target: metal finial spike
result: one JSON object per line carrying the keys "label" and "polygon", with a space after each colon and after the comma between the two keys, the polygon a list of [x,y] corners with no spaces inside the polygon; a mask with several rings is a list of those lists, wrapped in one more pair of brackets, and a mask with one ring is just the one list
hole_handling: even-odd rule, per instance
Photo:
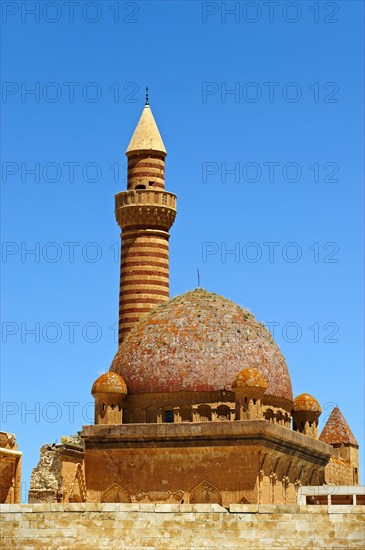
{"label": "metal finial spike", "polygon": [[146,94],[145,105],[149,105],[149,89],[150,88],[146,87]]}
{"label": "metal finial spike", "polygon": [[198,268],[197,270],[198,284],[198,288],[200,288],[200,273]]}

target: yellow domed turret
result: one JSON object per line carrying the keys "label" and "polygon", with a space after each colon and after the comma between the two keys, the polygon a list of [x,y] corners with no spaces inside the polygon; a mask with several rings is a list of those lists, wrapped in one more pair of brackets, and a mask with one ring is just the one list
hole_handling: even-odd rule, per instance
{"label": "yellow domed turret", "polygon": [[259,419],[263,419],[263,397],[268,385],[266,378],[255,368],[248,368],[243,369],[236,377],[233,382],[232,388],[235,393],[236,409],[236,420],[241,420],[245,419],[250,420]]}
{"label": "yellow domed turret", "polygon": [[108,371],[99,377],[93,384],[91,392],[93,396],[97,394],[104,393],[122,394],[126,395],[128,393],[127,388],[125,382],[121,376],[114,372]]}
{"label": "yellow domed turret", "polygon": [[122,377],[116,373],[110,371],[100,376],[94,383],[91,392],[95,399],[95,424],[121,424],[123,419],[122,403],[128,392],[127,387]]}
{"label": "yellow domed turret", "polygon": [[292,412],[293,422],[293,428],[294,430],[314,438],[318,439],[318,419],[322,411],[321,407],[317,400],[314,397],[307,393],[302,393],[294,399],[294,407]]}
{"label": "yellow domed turret", "polygon": [[309,411],[318,412],[319,414],[323,413],[320,405],[314,397],[307,393],[303,393],[298,396],[294,399],[294,411]]}
{"label": "yellow domed turret", "polygon": [[249,387],[256,388],[261,388],[266,391],[268,384],[266,378],[260,374],[258,370],[254,368],[245,368],[238,374],[234,381],[232,385],[232,389],[239,388]]}

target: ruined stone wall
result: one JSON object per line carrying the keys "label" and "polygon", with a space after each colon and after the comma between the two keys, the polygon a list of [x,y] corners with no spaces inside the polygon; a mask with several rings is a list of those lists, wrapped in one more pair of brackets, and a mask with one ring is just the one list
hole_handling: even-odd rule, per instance
{"label": "ruined stone wall", "polygon": [[[53,503],[69,500],[70,492],[74,493],[75,486],[77,465],[83,466],[83,448],[57,444],[51,445],[47,444],[41,447],[40,455],[40,459],[37,467],[33,469],[31,478],[29,495],[28,499],[30,503],[40,502],[41,503]],[[76,482],[76,494],[74,496],[78,501],[82,500],[79,488]]]}
{"label": "ruined stone wall", "polygon": [[59,458],[58,448],[54,445],[47,445],[42,445],[40,452],[40,459],[36,468],[33,469],[30,484],[30,502],[32,502],[36,495],[39,497],[41,493],[43,500],[51,502],[56,501],[56,495],[61,491],[61,462]]}
{"label": "ruined stone wall", "polygon": [[347,548],[352,549],[364,548],[365,541],[364,524],[365,506],[339,506],[251,505],[231,505],[228,510],[216,504],[174,505],[166,504],[78,504],[63,504],[1,505],[2,549],[16,548],[20,550],[55,549],[55,548],[89,550],[94,549],[123,550],[144,548],[161,550],[214,549],[220,548],[266,550],[273,547],[283,550]]}

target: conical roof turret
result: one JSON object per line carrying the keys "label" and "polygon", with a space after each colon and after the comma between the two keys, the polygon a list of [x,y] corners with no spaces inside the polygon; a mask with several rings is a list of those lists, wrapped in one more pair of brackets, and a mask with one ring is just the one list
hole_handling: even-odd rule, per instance
{"label": "conical roof turret", "polygon": [[332,411],[323,429],[319,439],[323,442],[329,444],[334,445],[343,443],[346,444],[351,444],[355,446],[359,446],[351,430],[341,412],[339,408],[335,407]]}

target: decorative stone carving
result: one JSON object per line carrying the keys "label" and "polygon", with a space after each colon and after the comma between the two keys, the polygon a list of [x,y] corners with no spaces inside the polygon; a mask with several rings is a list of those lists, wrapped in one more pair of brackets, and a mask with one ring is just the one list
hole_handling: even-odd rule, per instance
{"label": "decorative stone carving", "polygon": [[289,486],[290,480],[288,476],[284,476],[282,479],[283,488],[285,489]]}
{"label": "decorative stone carving", "polygon": [[173,492],[167,490],[165,491],[151,491],[147,493],[140,491],[136,492],[135,499],[139,502],[143,501],[158,502],[164,502],[168,501],[173,502],[181,502],[184,495],[184,491],[180,490]]}
{"label": "decorative stone carving", "polygon": [[220,491],[212,484],[208,480],[204,480],[200,483],[191,491],[189,499],[190,503],[213,503],[222,504],[222,497]]}
{"label": "decorative stone carving", "polygon": [[104,490],[101,496],[100,502],[121,503],[131,503],[131,498],[127,490],[122,487],[119,483],[113,482]]}
{"label": "decorative stone carving", "polygon": [[148,226],[146,227],[156,226],[163,227],[167,232],[173,224],[176,215],[175,211],[164,206],[126,206],[128,207],[123,207],[117,210],[116,215],[118,223],[122,230],[132,226]]}
{"label": "decorative stone carving", "polygon": [[[73,480],[71,484],[69,498],[69,502],[86,502],[86,485],[85,481],[82,466],[80,462],[76,466]],[[75,485],[78,486],[79,492],[75,491]]]}
{"label": "decorative stone carving", "polygon": [[278,479],[278,477],[276,473],[275,472],[271,472],[270,476],[269,477],[271,481],[273,486],[275,485]]}

